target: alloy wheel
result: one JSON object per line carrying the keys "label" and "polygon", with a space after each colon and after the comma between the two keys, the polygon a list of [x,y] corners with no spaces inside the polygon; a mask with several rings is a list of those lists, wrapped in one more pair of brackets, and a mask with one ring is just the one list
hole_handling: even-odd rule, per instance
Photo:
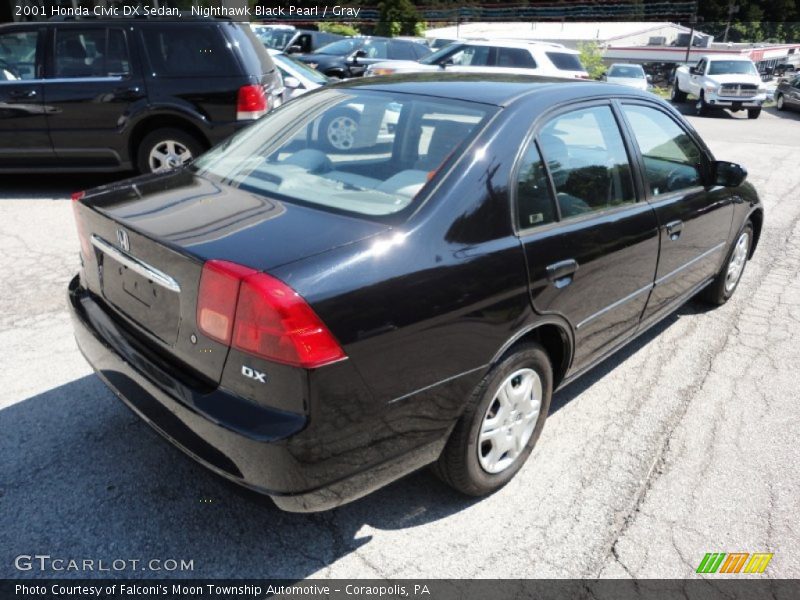
{"label": "alloy wheel", "polygon": [[186,164],[193,158],[191,151],[183,144],[174,140],[164,140],[154,145],[149,154],[148,158],[148,162],[151,172],[156,173],[168,172]]}
{"label": "alloy wheel", "polygon": [[725,284],[725,290],[729,293],[734,289],[740,278],[743,272],[749,250],[750,240],[750,235],[748,231],[744,231],[740,236],[737,241],[731,256],[726,273]]}
{"label": "alloy wheel", "polygon": [[326,134],[329,145],[337,150],[348,150],[352,149],[355,143],[355,138],[358,127],[357,122],[350,116],[342,115],[335,118],[328,124]]}

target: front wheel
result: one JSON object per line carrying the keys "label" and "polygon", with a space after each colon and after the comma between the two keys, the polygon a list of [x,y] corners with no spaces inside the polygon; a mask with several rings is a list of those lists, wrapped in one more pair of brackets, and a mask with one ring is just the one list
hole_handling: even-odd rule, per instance
{"label": "front wheel", "polygon": [[708,113],[708,105],[705,100],[702,91],[696,103],[695,108],[697,116],[706,116]]}
{"label": "front wheel", "polygon": [[701,296],[703,300],[714,305],[722,305],[728,301],[736,289],[742,276],[746,263],[749,257],[753,241],[753,225],[748,221],[737,237],[728,255],[723,267],[714,280],[704,291]]}
{"label": "front wheel", "polygon": [[776,99],[776,106],[777,110],[781,111],[785,109],[785,102],[783,94],[778,94],[777,98]]}
{"label": "front wheel", "polygon": [[531,343],[520,346],[501,360],[484,378],[474,391],[464,413],[456,425],[434,469],[439,477],[450,486],[467,495],[478,496],[494,492],[512,479],[526,461],[541,433],[548,413],[552,394],[552,368],[547,354],[540,345]]}
{"label": "front wheel", "polygon": [[747,109],[748,117],[750,119],[756,119],[760,116],[762,108],[758,107],[759,108],[753,108]]}
{"label": "front wheel", "polygon": [[200,141],[190,134],[180,129],[172,128],[161,128],[153,131],[146,135],[139,145],[137,153],[137,167],[140,173],[164,173],[178,168],[185,165],[202,153],[203,145]]}

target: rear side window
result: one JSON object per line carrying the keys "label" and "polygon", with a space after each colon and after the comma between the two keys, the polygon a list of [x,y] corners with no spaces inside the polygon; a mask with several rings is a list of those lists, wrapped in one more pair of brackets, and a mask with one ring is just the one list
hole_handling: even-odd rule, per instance
{"label": "rear side window", "polygon": [[521,48],[513,48],[501,47],[497,49],[497,67],[522,68],[536,68],[537,65],[530,52]]}
{"label": "rear side window", "polygon": [[635,201],[630,166],[620,130],[609,106],[598,106],[565,113],[554,118],[543,127],[539,135],[539,143],[557,192],[557,200],[561,216],[567,218],[595,211],[604,210]]}
{"label": "rear side window", "polygon": [[554,204],[548,189],[547,177],[543,162],[535,144],[531,142],[521,163],[517,178],[517,207],[518,227],[522,230],[536,227],[550,223],[556,220]]}
{"label": "rear side window", "polygon": [[558,70],[573,71],[583,71],[585,70],[579,59],[578,55],[568,53],[547,51],[546,55]]}
{"label": "rear side window", "polygon": [[153,75],[165,77],[229,76],[239,73],[235,63],[231,50],[227,48],[218,28],[209,25],[188,27],[181,26],[144,28],[142,34]]}
{"label": "rear side window", "polygon": [[17,31],[0,34],[0,81],[11,81],[31,79],[36,78],[38,31]]}
{"label": "rear side window", "polygon": [[699,148],[684,130],[672,119],[660,111],[643,106],[625,105],[623,109],[626,117],[630,124],[643,158],[650,192],[654,196],[702,185],[701,169],[702,154]]}
{"label": "rear side window", "polygon": [[56,31],[53,77],[60,78],[112,77],[126,76],[130,74],[130,64],[124,32],[120,29],[85,29],[65,28]]}
{"label": "rear side window", "polygon": [[[259,76],[271,72],[276,68],[264,45],[258,39],[250,27],[236,23],[220,23],[220,29],[232,39],[234,47],[238,52],[244,66],[246,74]],[[311,37],[307,39],[308,49],[303,51],[310,51]]]}

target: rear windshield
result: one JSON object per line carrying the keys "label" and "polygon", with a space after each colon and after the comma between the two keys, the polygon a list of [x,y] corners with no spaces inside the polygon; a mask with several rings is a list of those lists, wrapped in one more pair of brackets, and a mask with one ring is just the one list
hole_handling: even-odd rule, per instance
{"label": "rear windshield", "polygon": [[198,159],[192,166],[199,174],[254,193],[334,210],[377,217],[392,215],[408,207],[451,157],[457,156],[497,109],[485,105],[406,94],[334,88],[303,96],[287,104]]}
{"label": "rear windshield", "polygon": [[214,25],[199,25],[188,27],[181,24],[142,28],[142,33],[153,74],[157,76],[172,77],[221,76],[238,74],[239,70],[233,56],[218,28]]}
{"label": "rear windshield", "polygon": [[545,53],[557,69],[568,71],[583,71],[585,70],[579,59],[578,55],[562,52],[549,52],[551,51]]}

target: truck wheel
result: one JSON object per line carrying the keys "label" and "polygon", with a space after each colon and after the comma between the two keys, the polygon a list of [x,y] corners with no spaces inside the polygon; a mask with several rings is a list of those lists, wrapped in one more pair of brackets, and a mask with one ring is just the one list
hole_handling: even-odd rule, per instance
{"label": "truck wheel", "polygon": [[704,96],[702,91],[696,103],[695,107],[697,116],[707,116],[709,110],[708,105],[705,101]]}
{"label": "truck wheel", "polygon": [[141,142],[137,150],[137,168],[140,173],[160,173],[167,172],[185,165],[203,152],[204,146],[200,141],[190,134],[180,129],[174,128],[161,128],[148,133]]}
{"label": "truck wheel", "polygon": [[750,119],[756,119],[760,116],[762,108],[758,107],[759,108],[753,108],[747,109],[748,117]]}
{"label": "truck wheel", "polygon": [[685,102],[687,98],[687,94],[681,91],[679,87],[677,79],[676,79],[672,88],[671,94],[671,98],[672,102],[677,103],[681,103]]}
{"label": "truck wheel", "polygon": [[457,423],[434,469],[435,473],[446,483],[464,494],[478,496],[491,493],[503,486],[518,472],[529,456],[543,428],[549,409],[552,392],[552,368],[547,353],[539,344],[523,344],[504,357],[479,383],[468,402],[466,410]]}
{"label": "truck wheel", "polygon": [[777,98],[776,99],[776,109],[780,111],[785,109],[785,102],[783,94],[778,94]]}

